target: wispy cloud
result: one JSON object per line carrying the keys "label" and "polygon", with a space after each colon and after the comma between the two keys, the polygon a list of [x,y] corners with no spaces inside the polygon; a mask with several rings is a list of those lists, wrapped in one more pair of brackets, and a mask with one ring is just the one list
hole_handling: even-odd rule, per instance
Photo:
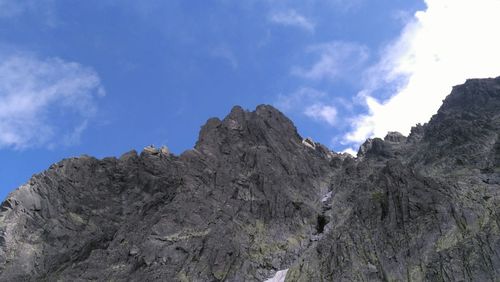
{"label": "wispy cloud", "polygon": [[297,12],[297,11],[291,9],[289,10],[276,12],[271,14],[269,17],[269,21],[273,23],[285,26],[288,26],[300,28],[310,32],[314,32],[315,26],[313,22]]}
{"label": "wispy cloud", "polygon": [[305,115],[316,120],[325,122],[330,125],[334,125],[336,121],[337,111],[335,107],[329,105],[325,105],[320,103],[317,103],[307,107],[304,112]]}
{"label": "wispy cloud", "polygon": [[229,64],[233,69],[237,69],[239,65],[238,60],[236,56],[232,50],[228,47],[224,45],[221,45],[216,47],[211,50],[211,55],[214,57],[219,58],[223,60]]}
{"label": "wispy cloud", "polygon": [[23,13],[24,11],[32,9],[36,3],[36,1],[26,0],[25,1],[21,0],[17,1],[9,0],[0,0],[0,18],[5,17],[3,18],[13,17]]}
{"label": "wispy cloud", "polygon": [[[372,136],[384,136],[386,132],[395,130],[407,134],[412,126],[418,123],[425,123],[438,109],[446,95],[450,93],[452,85],[463,83],[467,78],[484,77],[494,77],[500,75],[500,38],[496,36],[500,22],[498,15],[500,8],[500,1],[490,0],[467,1],[463,0],[426,0],[427,10],[417,12],[406,25],[399,38],[387,47],[379,63],[367,72],[365,89],[359,95],[365,102],[369,113],[354,118],[352,131],[345,136],[345,140],[353,144],[357,144]],[[381,101],[376,98],[375,92],[386,91],[391,98]]]}
{"label": "wispy cloud", "polygon": [[301,108],[305,105],[310,105],[321,99],[325,98],[327,96],[325,92],[318,91],[312,88],[303,87],[292,93],[287,95],[282,95],[284,94],[279,95],[276,104],[281,110],[286,111],[290,111],[298,109],[296,108]]}
{"label": "wispy cloud", "polygon": [[0,0],[0,19],[10,19],[21,16],[26,13],[30,13],[35,14],[43,19],[43,24],[52,27],[56,25],[57,21],[55,16],[53,12],[54,4],[54,0]]}
{"label": "wispy cloud", "polygon": [[368,48],[362,45],[350,42],[335,41],[329,43],[314,45],[308,48],[307,52],[315,55],[319,58],[310,67],[306,68],[299,66],[292,67],[292,74],[306,79],[317,80],[334,80],[344,76],[348,76],[355,70],[362,66],[369,56]]}
{"label": "wispy cloud", "polygon": [[331,126],[336,124],[337,110],[331,103],[330,97],[327,93],[319,91],[313,88],[303,87],[292,93],[287,95],[280,95],[277,102],[275,103],[278,108],[289,113],[297,113],[302,114],[319,122],[325,122]]}
{"label": "wispy cloud", "polygon": [[348,12],[355,11],[361,7],[365,2],[367,0],[331,0],[327,3],[331,4],[337,9],[345,13]]}
{"label": "wispy cloud", "polygon": [[[302,67],[296,66],[292,68],[291,74],[299,77],[302,81],[303,85],[306,85],[324,80],[332,82],[350,77],[362,67],[368,57],[368,49],[364,46],[355,43],[338,41],[334,41],[328,43],[312,45],[307,48],[306,53],[314,55],[314,61],[311,67]],[[335,98],[331,93],[324,92],[311,87],[300,87],[295,91],[287,95],[280,95],[276,104],[280,109],[290,112],[298,112],[311,119],[318,122],[325,123],[330,126],[336,125],[338,121],[338,113],[337,108],[339,104],[344,108],[349,108],[349,104],[339,98]]]}
{"label": "wispy cloud", "polygon": [[22,54],[0,56],[0,147],[19,149],[44,146],[67,145],[78,142],[80,135],[87,125],[88,120],[92,118],[96,112],[96,98],[105,94],[99,78],[95,71],[91,69],[72,62],[67,62],[58,58],[42,59],[32,55]]}

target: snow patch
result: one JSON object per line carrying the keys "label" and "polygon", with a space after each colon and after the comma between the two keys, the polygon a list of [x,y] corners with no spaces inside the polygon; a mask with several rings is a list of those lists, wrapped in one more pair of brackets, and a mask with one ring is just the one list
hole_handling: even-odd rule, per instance
{"label": "snow patch", "polygon": [[265,282],[285,282],[285,280],[288,269],[284,269],[286,270],[281,270],[277,272],[276,273],[274,277],[264,281]]}
{"label": "snow patch", "polygon": [[316,147],[315,142],[311,139],[313,138],[308,137],[308,138],[303,139],[302,144],[312,149],[316,149]]}
{"label": "snow patch", "polygon": [[332,194],[332,191],[329,192],[323,196],[322,200],[321,200],[323,203],[327,201],[331,198]]}

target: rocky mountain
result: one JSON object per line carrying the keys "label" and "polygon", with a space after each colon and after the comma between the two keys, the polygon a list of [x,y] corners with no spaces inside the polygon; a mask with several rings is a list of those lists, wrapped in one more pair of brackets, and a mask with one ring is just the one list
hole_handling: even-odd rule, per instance
{"label": "rocky mountain", "polygon": [[383,139],[369,139],[361,147],[357,157],[332,152],[323,145],[301,137],[291,121],[271,106],[260,106],[250,113],[237,106],[222,120],[213,117],[202,127],[196,146],[176,157],[165,149],[148,148],[139,154],[132,150],[119,158],[96,159],[88,156],[66,159],[53,165],[10,194],[0,207],[0,281],[264,281],[274,277],[274,281],[500,281],[500,78],[471,80],[454,88],[435,116],[426,125],[417,125],[407,137],[392,131]]}

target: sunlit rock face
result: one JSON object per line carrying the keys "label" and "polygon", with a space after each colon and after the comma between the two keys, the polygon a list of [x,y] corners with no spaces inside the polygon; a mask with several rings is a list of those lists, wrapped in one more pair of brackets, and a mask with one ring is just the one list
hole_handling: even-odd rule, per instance
{"label": "sunlit rock face", "polygon": [[163,148],[148,147],[141,153],[132,151],[118,158],[97,159],[85,156],[63,160],[37,175],[11,194],[0,206],[0,281],[361,281],[494,281],[500,279],[500,213],[500,79],[468,80],[464,85],[455,87],[438,112],[427,124],[415,126],[408,137],[392,131],[384,139],[376,138],[368,141],[361,147],[357,158],[332,152],[322,145],[299,135],[293,123],[274,107],[263,105],[250,112],[236,106],[225,119],[212,118],[202,127],[196,146],[178,156]]}

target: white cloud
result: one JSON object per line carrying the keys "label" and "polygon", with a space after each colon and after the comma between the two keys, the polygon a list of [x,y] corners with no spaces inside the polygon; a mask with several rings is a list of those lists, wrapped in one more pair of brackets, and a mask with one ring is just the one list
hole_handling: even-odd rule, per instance
{"label": "white cloud", "polygon": [[315,28],[315,24],[311,21],[298,13],[293,9],[291,10],[283,11],[274,13],[269,16],[269,21],[278,24],[285,26],[291,26],[301,28],[310,32],[313,32]]}
{"label": "white cloud", "polygon": [[304,112],[305,115],[309,117],[319,121],[323,121],[329,124],[330,125],[334,125],[335,123],[337,114],[337,110],[332,106],[326,105],[319,103],[317,103],[307,107]]}
{"label": "white cloud", "polygon": [[[292,68],[291,73],[307,81],[315,82],[325,80],[332,82],[341,79],[349,79],[357,75],[355,74],[368,58],[368,49],[364,46],[352,42],[334,41],[328,43],[312,45],[307,48],[306,52],[311,53],[318,57],[309,69],[296,66]],[[336,124],[337,120],[337,108],[332,104],[340,104],[345,108],[349,107],[348,103],[327,93],[308,87],[301,87],[296,91],[288,95],[281,95],[278,97],[277,106],[284,111],[293,112],[299,112],[307,117],[319,122],[325,123],[331,126]]]}
{"label": "white cloud", "polygon": [[364,46],[355,43],[338,41],[316,45],[309,47],[307,51],[310,53],[318,54],[319,58],[310,68],[294,67],[292,69],[292,74],[293,74],[306,79],[317,80],[324,80],[322,79],[333,80],[347,76],[362,65],[368,59],[368,49]]}
{"label": "white cloud", "polygon": [[286,112],[297,112],[315,120],[321,122],[325,122],[329,125],[335,125],[337,115],[337,111],[335,107],[329,103],[330,98],[328,94],[312,88],[304,87],[288,95],[280,95],[276,104],[278,108]]}
{"label": "white cloud", "polygon": [[345,153],[349,154],[353,156],[357,156],[357,151],[355,151],[355,150],[351,148],[347,148],[345,149],[340,153]]}
{"label": "white cloud", "polygon": [[23,149],[31,147],[66,145],[77,142],[89,119],[93,117],[96,111],[96,98],[105,94],[98,75],[91,69],[72,62],[67,62],[57,58],[43,60],[31,55],[21,54],[0,56],[0,147],[7,147],[17,149]]}
{"label": "white cloud", "polygon": [[319,99],[321,99],[328,95],[326,93],[310,88],[306,87],[302,87],[293,93],[288,95],[279,95],[276,105],[278,108],[284,111],[292,111],[298,108],[302,108],[305,105],[311,105],[315,103]]}
{"label": "white cloud", "polygon": [[[377,136],[382,137],[389,131],[399,131],[407,135],[411,127],[418,123],[425,123],[438,109],[446,95],[450,93],[452,86],[463,83],[467,78],[495,77],[500,75],[500,37],[498,36],[500,0],[426,0],[427,7],[425,11],[419,11],[406,25],[399,38],[386,48],[380,62],[367,73],[366,88],[359,94],[365,100],[369,113],[353,119],[354,129],[345,136],[346,141],[359,144],[368,137]],[[383,101],[377,100],[375,92],[389,91],[390,98]]]}

